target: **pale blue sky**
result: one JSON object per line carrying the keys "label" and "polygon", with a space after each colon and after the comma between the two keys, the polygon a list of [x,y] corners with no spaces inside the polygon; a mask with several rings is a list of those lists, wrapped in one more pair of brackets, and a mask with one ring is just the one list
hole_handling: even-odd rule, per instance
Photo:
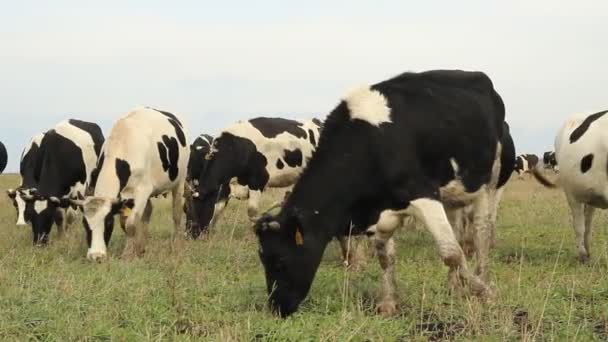
{"label": "pale blue sky", "polygon": [[374,83],[404,71],[419,71],[436,68],[456,68],[482,70],[489,74],[504,99],[518,152],[540,152],[551,149],[555,132],[566,116],[573,112],[608,109],[608,80],[608,1],[519,1],[388,1],[123,1],[14,1],[0,0],[0,117],[2,121],[0,138],[10,151],[8,171],[17,171],[21,150],[31,135],[46,130],[64,118],[77,118],[98,122],[107,134],[114,120],[135,106],[147,105],[179,113],[189,124],[191,137],[203,132],[212,133],[235,120],[259,115],[296,117],[325,116],[348,90],[357,85]]}

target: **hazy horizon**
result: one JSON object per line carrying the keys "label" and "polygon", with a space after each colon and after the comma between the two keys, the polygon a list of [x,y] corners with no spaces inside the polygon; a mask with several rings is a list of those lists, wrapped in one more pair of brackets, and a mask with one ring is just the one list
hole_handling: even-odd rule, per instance
{"label": "hazy horizon", "polygon": [[262,115],[293,118],[324,117],[348,90],[359,84],[372,84],[405,71],[454,68],[485,71],[506,103],[507,117],[518,153],[540,153],[552,149],[554,134],[565,118],[575,112],[590,112],[608,108],[605,91],[608,78],[608,50],[606,46],[608,1],[513,1],[506,3],[491,3],[477,0],[460,3],[397,1],[311,1],[286,5],[281,1],[224,1],[107,1],[96,3],[68,0],[37,2],[28,0],[4,4],[0,24],[0,38],[3,43],[0,55],[0,116],[3,120],[1,139],[8,149],[9,161],[6,172],[17,172],[21,151],[32,135],[49,129],[64,118],[75,118],[97,122],[107,135],[113,122],[134,107],[144,105],[179,113],[188,124],[191,139],[201,133],[213,133],[234,121]]}

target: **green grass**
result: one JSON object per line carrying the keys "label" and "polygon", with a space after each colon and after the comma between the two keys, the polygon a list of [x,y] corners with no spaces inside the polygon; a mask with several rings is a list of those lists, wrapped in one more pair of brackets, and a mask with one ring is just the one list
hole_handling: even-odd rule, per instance
{"label": "green grass", "polygon": [[[172,228],[168,200],[157,200],[145,257],[129,262],[118,259],[124,243],[124,234],[117,225],[110,249],[110,259],[100,264],[88,262],[82,227],[77,225],[60,241],[53,233],[48,248],[32,248],[30,229],[15,228],[15,211],[5,195],[0,200],[0,340],[106,340],[139,341],[144,340],[277,341],[326,340],[330,341],[459,340],[492,341],[515,340],[608,340],[608,299],[606,218],[599,210],[596,215],[592,259],[590,265],[578,265],[574,250],[574,234],[570,225],[570,217],[562,192],[545,189],[531,181],[512,180],[505,194],[499,215],[498,244],[491,257],[492,281],[498,290],[498,298],[491,304],[447,294],[447,270],[436,254],[429,234],[425,231],[397,232],[397,276],[399,289],[400,315],[387,320],[373,313],[382,275],[376,260],[370,260],[363,270],[356,272],[345,271],[340,262],[338,245],[334,242],[329,246],[308,298],[295,315],[285,320],[274,317],[266,308],[265,284],[257,254],[257,244],[246,219],[244,202],[232,201],[219,225],[206,241],[189,241],[175,247],[170,239]],[[18,177],[6,175],[0,177],[0,190],[16,186]],[[280,196],[283,192],[273,191],[264,200],[262,207]]]}

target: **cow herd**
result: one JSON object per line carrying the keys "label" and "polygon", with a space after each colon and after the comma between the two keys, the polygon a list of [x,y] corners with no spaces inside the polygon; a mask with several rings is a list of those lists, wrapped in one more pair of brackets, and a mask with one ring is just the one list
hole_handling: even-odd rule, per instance
{"label": "cow herd", "polygon": [[[608,123],[603,111],[589,116],[580,115],[566,122],[556,137],[555,151],[543,154],[543,167],[561,171],[555,183],[539,172],[541,160],[532,154],[517,156],[505,115],[505,104],[485,73],[454,70],[436,70],[419,73],[405,73],[371,86],[358,88],[345,95],[325,119],[296,120],[260,117],[229,124],[214,137],[203,133],[190,142],[188,130],[178,115],[149,107],[137,107],[116,121],[106,138],[97,124],[73,119],[64,121],[47,131],[32,137],[23,150],[20,162],[21,185],[7,191],[16,209],[17,225],[31,225],[34,246],[48,245],[52,225],[61,233],[80,216],[84,227],[88,260],[104,260],[117,217],[127,237],[122,255],[125,260],[145,254],[147,231],[153,209],[151,198],[171,195],[175,239],[185,235],[195,240],[212,230],[230,199],[247,200],[247,214],[255,230],[272,311],[284,317],[296,311],[308,294],[325,249],[332,238],[340,239],[346,263],[349,258],[346,240],[352,235],[366,236],[373,245],[384,273],[378,311],[386,316],[396,313],[395,249],[394,234],[410,217],[423,224],[433,237],[440,258],[448,268],[448,285],[452,291],[463,291],[485,299],[494,297],[494,289],[488,285],[490,249],[495,245],[497,213],[502,193],[513,171],[533,174],[542,185],[563,187],[573,214],[579,260],[588,261],[593,208],[608,208],[608,151],[601,132]],[[266,188],[294,186],[273,210],[260,210],[260,199]],[[0,167],[6,165],[6,151],[0,143]],[[469,257],[475,257],[475,267],[469,267]],[[185,213],[185,231],[181,229]]]}

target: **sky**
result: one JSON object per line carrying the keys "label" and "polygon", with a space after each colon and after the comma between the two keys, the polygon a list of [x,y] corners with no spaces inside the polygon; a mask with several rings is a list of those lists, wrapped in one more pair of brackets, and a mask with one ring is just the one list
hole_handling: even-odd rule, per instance
{"label": "sky", "polygon": [[192,138],[201,133],[213,134],[234,121],[259,116],[279,116],[291,118],[325,117],[344,95],[355,86],[379,82],[402,72],[452,68],[485,71],[506,103],[507,117],[518,153],[541,153],[552,149],[555,133],[565,118],[574,113],[608,109],[608,0],[417,1],[351,0],[267,1],[109,0],[99,1],[65,0],[43,1],[22,0],[16,1],[0,0],[0,140],[8,147],[9,163],[6,172],[17,172],[22,149],[34,134],[45,131],[64,119],[75,118],[96,122],[108,133],[114,121],[134,107],[145,105],[177,113],[185,120]]}

